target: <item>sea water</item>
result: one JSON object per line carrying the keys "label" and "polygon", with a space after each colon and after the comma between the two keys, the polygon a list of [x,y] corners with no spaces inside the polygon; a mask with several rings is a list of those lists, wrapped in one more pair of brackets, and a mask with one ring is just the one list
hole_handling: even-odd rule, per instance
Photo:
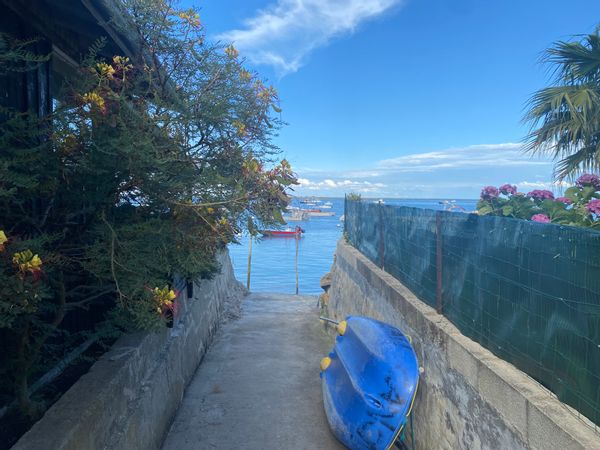
{"label": "sea water", "polygon": [[[318,198],[323,202],[332,202],[332,208],[321,210],[335,212],[333,217],[312,217],[305,221],[288,223],[290,227],[301,226],[305,231],[303,238],[285,237],[264,237],[252,242],[250,290],[256,292],[296,293],[296,251],[298,251],[298,289],[300,294],[321,294],[320,278],[330,270],[337,241],[343,236],[343,223],[340,219],[344,212],[344,198]],[[230,244],[229,250],[236,277],[240,281],[245,285],[247,280],[249,244],[247,236],[242,236],[239,244]],[[383,199],[386,205],[398,205],[439,210],[444,209],[444,200],[432,199]],[[474,211],[477,200],[458,200],[454,203],[468,211]],[[291,205],[308,209],[319,209],[319,205],[311,206],[300,203],[299,199],[295,198]]]}

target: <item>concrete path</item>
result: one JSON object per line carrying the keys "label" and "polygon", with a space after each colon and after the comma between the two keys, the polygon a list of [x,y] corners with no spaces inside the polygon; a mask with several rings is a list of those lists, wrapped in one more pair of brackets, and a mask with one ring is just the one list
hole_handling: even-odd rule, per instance
{"label": "concrete path", "polygon": [[273,294],[251,294],[242,302],[242,318],[224,324],[186,391],[183,401],[163,445],[163,450],[214,449],[344,449],[330,432],[323,409],[319,373],[319,361],[330,349],[332,338],[326,335],[319,321],[316,297]]}

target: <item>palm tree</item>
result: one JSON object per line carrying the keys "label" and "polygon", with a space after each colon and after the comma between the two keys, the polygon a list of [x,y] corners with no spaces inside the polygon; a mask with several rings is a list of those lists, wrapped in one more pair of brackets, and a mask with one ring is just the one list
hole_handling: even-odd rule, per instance
{"label": "palm tree", "polygon": [[554,65],[553,75],[556,85],[539,90],[531,98],[528,103],[524,121],[531,123],[531,130],[526,139],[526,151],[530,153],[550,155],[557,161],[555,168],[555,177],[559,180],[570,178],[584,171],[596,171],[600,169],[600,36],[598,28],[595,33],[584,36],[578,41],[566,42],[558,42],[545,53],[543,60]]}

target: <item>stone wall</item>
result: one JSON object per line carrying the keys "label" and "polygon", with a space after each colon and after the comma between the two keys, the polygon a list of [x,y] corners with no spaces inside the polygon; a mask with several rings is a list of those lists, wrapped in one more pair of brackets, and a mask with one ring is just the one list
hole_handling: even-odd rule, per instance
{"label": "stone wall", "polygon": [[590,422],[582,418],[571,408],[558,401],[554,395],[525,374],[466,337],[444,317],[416,297],[395,278],[381,270],[354,248],[340,239],[338,245],[327,299],[326,314],[340,321],[348,315],[369,316],[395,325],[411,337],[420,365],[424,368],[414,410],[415,448],[424,449],[600,449],[600,434],[595,432]]}
{"label": "stone wall", "polygon": [[173,328],[151,333],[142,333],[121,337],[108,352],[48,410],[41,420],[17,442],[13,449],[22,450],[85,449],[158,449],[182,398],[185,389],[201,361],[221,320],[225,303],[239,301],[246,292],[244,287],[235,279],[228,253],[224,252],[219,257],[222,272],[211,279],[194,283],[193,296],[187,299],[185,288],[180,294],[181,306]]}

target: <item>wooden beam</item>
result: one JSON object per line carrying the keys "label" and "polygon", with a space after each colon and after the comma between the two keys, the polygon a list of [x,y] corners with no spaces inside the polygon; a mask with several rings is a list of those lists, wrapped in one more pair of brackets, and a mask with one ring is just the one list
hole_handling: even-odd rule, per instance
{"label": "wooden beam", "polygon": [[[103,14],[100,11],[90,0],[81,0],[82,3],[97,21],[100,26],[107,32],[110,37],[125,54],[127,56],[133,60],[138,59],[130,47],[125,42],[122,38],[121,34],[116,31],[111,24],[111,16],[107,17]],[[115,13],[108,10],[109,13]],[[114,17],[118,17],[115,14]]]}

